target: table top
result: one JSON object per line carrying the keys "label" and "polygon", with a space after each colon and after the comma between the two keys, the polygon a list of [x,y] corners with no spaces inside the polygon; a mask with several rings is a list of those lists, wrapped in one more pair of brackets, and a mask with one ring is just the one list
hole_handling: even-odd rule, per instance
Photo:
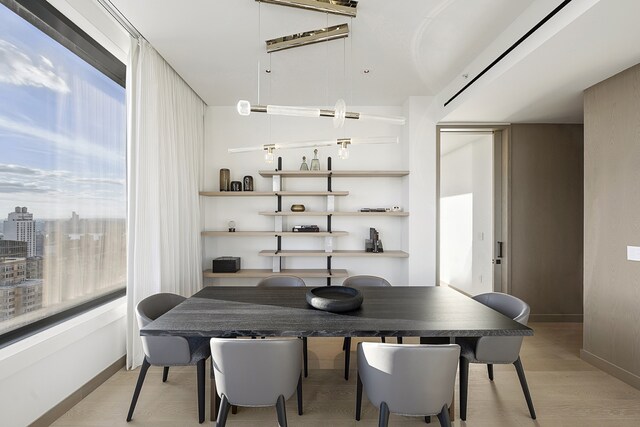
{"label": "table top", "polygon": [[522,336],[533,335],[533,330],[495,311],[456,291],[445,287],[359,287],[364,297],[363,305],[357,310],[345,313],[333,313],[316,310],[307,304],[305,296],[310,287],[284,287],[210,286],[203,289],[140,330],[142,335],[150,336],[221,337],[250,336],[383,336],[452,337],[475,336]]}

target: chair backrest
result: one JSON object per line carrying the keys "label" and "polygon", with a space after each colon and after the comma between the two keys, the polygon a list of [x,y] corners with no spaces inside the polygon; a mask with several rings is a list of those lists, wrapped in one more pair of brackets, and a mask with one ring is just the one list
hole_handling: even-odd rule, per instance
{"label": "chair backrest", "polygon": [[264,287],[302,287],[306,286],[304,280],[296,276],[286,275],[274,275],[262,279],[258,282],[257,286]]}
{"label": "chair backrest", "polygon": [[[476,344],[475,355],[476,359],[481,362],[492,363],[512,363],[518,359],[523,337],[483,337],[479,338]],[[477,301],[526,326],[527,324],[530,312],[530,308],[528,304],[516,297],[502,293],[492,292],[490,293],[480,294],[472,297]]]}
{"label": "chair backrest", "polygon": [[[187,340],[182,337],[160,337],[142,336],[143,349],[146,357],[150,364],[168,366],[172,365],[189,364],[191,357],[190,348]],[[142,328],[148,324],[173,308],[185,300],[187,298],[171,293],[159,293],[150,296],[140,301],[136,307],[136,315],[139,327]]]}
{"label": "chair backrest", "polygon": [[371,402],[377,407],[384,401],[391,412],[406,415],[429,415],[439,413],[445,404],[450,405],[452,400],[460,350],[457,344],[439,345],[425,345],[389,344],[365,342],[358,344],[358,370],[366,394]]}
{"label": "chair backrest", "polygon": [[342,286],[349,286],[372,287],[376,287],[391,286],[391,284],[385,279],[381,277],[369,275],[358,275],[354,276],[351,276],[343,281]]}
{"label": "chair backrest", "polygon": [[295,338],[284,338],[257,340],[212,338],[210,342],[216,387],[219,395],[224,394],[231,405],[250,406],[271,406],[275,405],[279,396],[283,395],[286,401],[295,392],[302,369],[302,340]]}

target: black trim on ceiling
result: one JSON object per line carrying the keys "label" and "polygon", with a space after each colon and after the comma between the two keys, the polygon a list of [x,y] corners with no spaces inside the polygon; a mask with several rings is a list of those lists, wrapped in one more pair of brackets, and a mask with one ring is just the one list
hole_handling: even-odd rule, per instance
{"label": "black trim on ceiling", "polygon": [[444,104],[445,107],[493,67],[524,41],[573,0],[564,0],[563,2],[547,15],[526,33],[492,62],[447,101]]}
{"label": "black trim on ceiling", "polygon": [[73,307],[5,333],[0,336],[0,349],[23,339],[45,330],[86,312],[97,307],[127,295],[125,287],[85,302]]}
{"label": "black trim on ceiling", "polygon": [[126,66],[105,48],[45,0],[0,0],[0,2],[31,24],[58,42],[121,86],[125,88],[126,74]]}

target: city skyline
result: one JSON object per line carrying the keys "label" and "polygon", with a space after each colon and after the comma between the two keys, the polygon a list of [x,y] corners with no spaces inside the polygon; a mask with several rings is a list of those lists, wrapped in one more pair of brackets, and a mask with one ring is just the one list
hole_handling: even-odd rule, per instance
{"label": "city skyline", "polygon": [[4,218],[18,206],[27,206],[34,217],[43,220],[69,219],[73,210],[85,218],[124,218],[126,213],[125,193],[126,155],[126,117],[125,92],[123,88],[48,36],[25,21],[4,6],[0,6],[0,218]]}

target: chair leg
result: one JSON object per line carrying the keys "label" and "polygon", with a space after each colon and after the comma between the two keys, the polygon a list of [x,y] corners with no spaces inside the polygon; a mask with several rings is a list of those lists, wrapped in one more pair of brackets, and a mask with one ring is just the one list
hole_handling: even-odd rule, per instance
{"label": "chair leg", "polygon": [[297,399],[298,415],[303,415],[303,407],[302,386],[302,373],[299,378],[298,384],[297,387]]}
{"label": "chair leg", "polygon": [[348,382],[349,376],[350,353],[351,345],[351,337],[346,337],[345,340],[345,376],[344,374],[345,380],[347,380]]}
{"label": "chair leg", "polygon": [[438,415],[438,418],[442,427],[450,427],[452,426],[451,421],[449,415],[449,410],[447,406],[448,405],[444,405],[441,411]]}
{"label": "chair leg", "polygon": [[150,366],[149,362],[145,358],[143,361],[138,378],[137,382],[132,399],[129,411],[126,420],[127,422],[131,421],[132,417],[139,395],[147,372]]}
{"label": "chair leg", "polygon": [[431,424],[431,416],[425,416],[424,419],[425,419],[425,423],[429,424],[430,422]]}
{"label": "chair leg", "polygon": [[487,365],[488,376],[491,382],[492,380],[493,382],[494,378],[493,364],[487,364]]}
{"label": "chair leg", "polygon": [[342,351],[345,351],[347,347],[347,339],[346,336],[343,340],[343,344]]}
{"label": "chair leg", "polygon": [[386,337],[382,336],[384,337],[381,337],[381,341],[382,343],[386,343]]}
{"label": "chair leg", "polygon": [[221,398],[220,407],[218,413],[218,417],[216,423],[216,427],[224,427],[226,424],[228,414],[230,407],[229,401],[225,395],[222,395]]}
{"label": "chair leg", "polygon": [[379,418],[378,426],[381,427],[386,427],[388,426],[389,416],[389,409],[386,403],[382,402],[380,405]]}
{"label": "chair leg", "polygon": [[397,343],[399,344],[403,344],[403,338],[401,337],[397,337]]}
{"label": "chair leg", "polygon": [[197,362],[197,383],[198,405],[199,423],[203,423],[205,419],[205,386],[206,360],[202,359]]}
{"label": "chair leg", "polygon": [[459,360],[460,372],[459,378],[460,410],[460,417],[462,420],[466,420],[467,404],[468,380],[469,363],[467,359],[461,356]]}
{"label": "chair leg", "polygon": [[304,374],[304,378],[308,377],[308,356],[307,337],[302,337],[303,343],[303,356]]}
{"label": "chair leg", "polygon": [[355,419],[360,422],[361,416],[362,396],[363,386],[359,373],[357,373],[357,388],[356,393],[357,391],[356,400],[356,410]]}
{"label": "chair leg", "polygon": [[520,357],[513,363],[516,369],[520,382],[527,404],[532,419],[536,420],[536,414],[528,387],[524,371]]}
{"label": "chair leg", "polygon": [[278,422],[279,427],[287,427],[286,409],[285,404],[285,400],[283,395],[279,395],[276,405],[276,409]]}
{"label": "chair leg", "polygon": [[162,381],[163,383],[167,381],[169,370],[169,366],[165,366],[163,369],[163,374]]}

